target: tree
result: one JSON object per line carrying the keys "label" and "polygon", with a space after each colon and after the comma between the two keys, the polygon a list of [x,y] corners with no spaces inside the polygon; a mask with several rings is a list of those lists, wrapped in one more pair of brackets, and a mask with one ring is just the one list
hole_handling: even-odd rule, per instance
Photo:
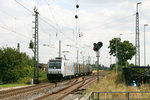
{"label": "tree", "polygon": [[131,60],[132,58],[136,53],[136,48],[137,47],[133,46],[133,44],[128,41],[123,41],[122,43],[120,38],[114,38],[108,42],[110,42],[110,44],[108,48],[110,48],[110,52],[109,50],[110,55],[117,56],[118,60],[118,64],[122,66],[125,66],[127,62],[127,60]]}
{"label": "tree", "polygon": [[7,47],[9,48],[0,48],[0,81],[4,82],[5,83],[15,82],[20,78],[25,77],[32,74],[33,72],[27,70],[31,70],[31,66],[33,66],[33,60],[28,56],[24,53],[21,53],[16,50],[16,49],[11,48]]}

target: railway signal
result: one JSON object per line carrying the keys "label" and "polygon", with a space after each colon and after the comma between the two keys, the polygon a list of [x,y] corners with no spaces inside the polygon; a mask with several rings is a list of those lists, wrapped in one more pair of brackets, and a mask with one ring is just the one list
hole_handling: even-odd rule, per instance
{"label": "railway signal", "polygon": [[97,66],[97,82],[99,82],[99,50],[103,45],[103,43],[101,42],[96,43],[98,44],[94,43],[93,46],[94,44],[93,50],[96,51],[97,62],[98,63],[94,65]]}
{"label": "railway signal", "polygon": [[32,40],[30,40],[29,47],[31,49],[35,48],[34,47],[34,42],[33,44]]}
{"label": "railway signal", "polygon": [[94,45],[93,49],[94,51],[98,51],[103,45],[103,43],[101,42],[96,43],[98,44],[94,43],[93,45]]}

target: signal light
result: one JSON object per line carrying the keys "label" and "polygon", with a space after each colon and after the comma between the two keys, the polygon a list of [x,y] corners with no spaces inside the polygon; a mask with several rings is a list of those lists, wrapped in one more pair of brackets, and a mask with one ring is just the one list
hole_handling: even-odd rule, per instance
{"label": "signal light", "polygon": [[98,45],[102,45],[102,43],[100,42],[98,42]]}
{"label": "signal light", "polygon": [[96,43],[98,44],[94,43],[93,45],[94,45],[93,49],[94,51],[98,51],[103,45],[103,43],[101,42]]}
{"label": "signal light", "polygon": [[76,8],[79,8],[79,5],[77,3]]}
{"label": "signal light", "polygon": [[94,51],[97,51],[97,48],[94,48]]}
{"label": "signal light", "polygon": [[98,44],[100,48],[103,46],[103,43],[101,42],[96,43]]}
{"label": "signal light", "polygon": [[33,40],[30,40],[29,47],[31,49],[33,49],[34,45],[35,44],[31,41]]}
{"label": "signal light", "polygon": [[75,19],[78,19],[78,15],[75,15]]}

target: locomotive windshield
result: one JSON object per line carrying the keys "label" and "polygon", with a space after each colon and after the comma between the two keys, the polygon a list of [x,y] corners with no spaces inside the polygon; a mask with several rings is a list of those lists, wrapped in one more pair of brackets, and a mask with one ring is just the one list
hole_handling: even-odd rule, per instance
{"label": "locomotive windshield", "polygon": [[49,68],[60,69],[61,67],[61,61],[51,60],[49,64]]}

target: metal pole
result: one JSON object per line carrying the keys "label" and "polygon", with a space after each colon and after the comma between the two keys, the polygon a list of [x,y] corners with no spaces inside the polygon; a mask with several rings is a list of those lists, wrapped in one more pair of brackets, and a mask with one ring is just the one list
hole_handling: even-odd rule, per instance
{"label": "metal pole", "polygon": [[76,21],[76,41],[77,53],[77,65],[79,68],[79,60],[78,62],[79,55],[78,51],[79,52],[78,48],[79,50],[78,45],[78,34],[79,36],[78,31],[78,19],[77,10],[79,7],[78,3],[77,5],[78,1],[76,1],[76,13],[75,17]]}
{"label": "metal pole", "polygon": [[136,11],[136,30],[135,43],[136,49],[135,62],[135,66],[138,66],[136,65],[140,66],[140,46],[139,33],[139,16],[138,9],[138,5],[141,4],[141,2],[137,3],[137,4],[136,8],[137,6]]}
{"label": "metal pole", "polygon": [[146,52],[145,39],[145,26],[148,26],[148,24],[144,24],[144,66],[146,66]]}
{"label": "metal pole", "polygon": [[18,43],[17,46],[17,51],[20,52],[20,43]]}
{"label": "metal pole", "polygon": [[144,66],[146,66],[146,62],[145,59],[146,61],[145,49],[145,24],[144,26]]}
{"label": "metal pole", "polygon": [[116,74],[118,71],[118,53],[117,50],[118,52],[117,45],[117,37],[116,39]]}
{"label": "metal pole", "polygon": [[99,82],[99,51],[96,52],[97,62],[97,82]]}
{"label": "metal pole", "polygon": [[110,67],[112,64],[112,56],[110,54]]}
{"label": "metal pole", "polygon": [[128,91],[128,100],[130,100],[130,93]]}
{"label": "metal pole", "polygon": [[38,84],[39,82],[39,73],[38,69],[39,65],[38,67],[39,59],[39,46],[38,41],[39,43],[38,32],[38,14],[39,14],[36,8],[34,8],[35,16],[35,29],[34,40],[35,38],[34,43],[34,84]]}
{"label": "metal pole", "polygon": [[37,73],[36,68],[37,67],[36,64],[37,66],[36,61],[37,55],[36,57],[37,47],[36,49],[37,45],[37,40],[36,42],[37,38],[37,33],[36,28],[37,26],[36,22],[37,24],[36,19],[37,14],[36,9],[34,9],[35,15],[35,28],[34,41],[34,78],[33,83],[36,84],[37,84],[37,79],[36,74],[37,76],[36,71]]}
{"label": "metal pole", "polygon": [[98,100],[100,100],[100,93],[98,91]]}
{"label": "metal pole", "polygon": [[77,46],[77,65],[79,62],[79,51]]}
{"label": "metal pole", "polygon": [[59,57],[61,57],[61,40],[59,40]]}
{"label": "metal pole", "polygon": [[82,57],[83,61],[83,66],[84,64],[84,56]]}

